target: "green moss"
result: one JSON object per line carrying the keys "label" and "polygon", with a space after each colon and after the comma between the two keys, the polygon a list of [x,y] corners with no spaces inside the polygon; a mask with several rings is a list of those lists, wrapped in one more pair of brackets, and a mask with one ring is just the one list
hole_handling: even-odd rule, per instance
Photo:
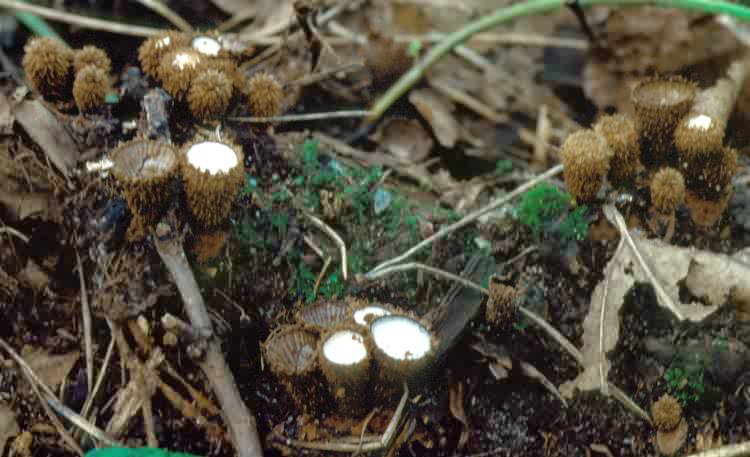
{"label": "green moss", "polygon": [[574,207],[572,196],[565,192],[560,192],[557,188],[545,183],[536,186],[524,195],[519,205],[516,209],[516,213],[521,223],[529,227],[537,240],[558,238],[565,243],[585,239],[588,231],[588,225],[585,220],[586,206]]}

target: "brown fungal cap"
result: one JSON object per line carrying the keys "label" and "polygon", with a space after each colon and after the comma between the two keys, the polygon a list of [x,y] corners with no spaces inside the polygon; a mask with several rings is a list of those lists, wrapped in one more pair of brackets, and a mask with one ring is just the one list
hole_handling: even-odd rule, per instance
{"label": "brown fungal cap", "polygon": [[564,166],[563,174],[569,192],[579,201],[590,201],[595,198],[603,180],[609,169],[612,152],[604,138],[593,131],[587,129],[575,132],[567,137],[561,148],[560,156]]}
{"label": "brown fungal cap", "polygon": [[680,161],[689,164],[696,164],[698,161],[711,155],[722,149],[725,132],[725,124],[708,115],[702,114],[689,114],[681,120],[676,129],[674,135],[675,145],[680,157]]}
{"label": "brown fungal cap", "polygon": [[640,161],[640,146],[638,133],[634,123],[627,116],[620,114],[606,115],[599,119],[593,127],[594,131],[605,139],[613,153],[610,164],[608,175],[609,181],[616,187],[632,183],[635,179]]}
{"label": "brown fungal cap", "polygon": [[668,394],[665,394],[652,404],[651,411],[654,423],[657,429],[661,431],[670,431],[675,429],[679,424],[682,418],[682,408],[678,401],[672,396]]}
{"label": "brown fungal cap", "polygon": [[68,98],[72,80],[72,68],[73,52],[62,43],[54,39],[46,37],[36,37],[29,40],[24,47],[24,55],[22,63],[27,76],[32,86],[46,99],[54,101]]}
{"label": "brown fungal cap", "polygon": [[175,149],[166,143],[142,139],[136,139],[120,145],[110,153],[110,158],[113,162],[112,173],[114,177],[122,187],[125,199],[132,213],[148,224],[157,221],[170,200],[171,193],[168,184],[175,174],[177,169],[177,154]]}
{"label": "brown fungal cap", "polygon": [[194,117],[201,121],[216,119],[221,118],[225,113],[229,106],[232,95],[232,83],[225,73],[216,70],[210,69],[199,74],[192,83],[188,92],[187,98],[190,110]]}
{"label": "brown fungal cap", "polygon": [[193,81],[205,68],[205,57],[201,54],[191,48],[182,48],[166,53],[162,59],[158,70],[162,83],[163,88],[177,100],[184,100]]}
{"label": "brown fungal cap", "polygon": [[247,84],[246,95],[248,99],[248,109],[251,116],[262,117],[272,117],[280,114],[284,97],[283,88],[281,84],[272,75],[265,73],[260,73],[253,76]]}
{"label": "brown fungal cap", "polygon": [[651,181],[650,190],[652,203],[656,210],[663,214],[670,214],[674,212],[678,206],[684,203],[686,191],[685,184],[685,180],[682,174],[673,168],[666,167],[659,170],[654,176]]}
{"label": "brown fungal cap", "polygon": [[94,111],[104,105],[108,86],[108,77],[106,72],[101,68],[90,65],[80,70],[77,74],[73,86],[73,94],[76,105],[81,113]]}
{"label": "brown fungal cap", "polygon": [[138,58],[143,71],[148,75],[155,79],[160,80],[159,70],[159,66],[162,59],[166,54],[176,49],[190,45],[190,37],[184,33],[172,30],[161,33],[147,39],[142,43],[138,50]]}
{"label": "brown fungal cap", "polygon": [[107,74],[109,74],[111,70],[111,60],[105,51],[93,45],[87,45],[80,49],[73,52],[73,67],[75,72],[77,73],[85,67],[89,65],[92,65],[101,69]]}
{"label": "brown fungal cap", "polygon": [[224,142],[205,140],[196,140],[185,146],[180,160],[183,181],[189,212],[200,229],[207,230],[218,227],[226,221],[234,198],[244,182],[244,172],[243,155],[239,146]]}

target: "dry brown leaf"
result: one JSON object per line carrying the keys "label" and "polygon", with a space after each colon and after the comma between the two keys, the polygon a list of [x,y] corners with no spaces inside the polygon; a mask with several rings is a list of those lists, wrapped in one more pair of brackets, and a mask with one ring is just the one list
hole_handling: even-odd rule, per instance
{"label": "dry brown leaf", "polygon": [[80,351],[73,351],[65,354],[57,355],[51,355],[45,350],[25,347],[21,354],[31,368],[47,386],[54,390],[68,375],[71,370],[80,357]]}
{"label": "dry brown leaf", "polygon": [[453,114],[453,105],[442,97],[437,93],[429,89],[419,89],[411,92],[409,96],[409,100],[415,107],[432,128],[434,134],[438,141],[443,147],[450,148],[454,147],[458,139],[460,130],[459,125]]}
{"label": "dry brown leaf", "polygon": [[421,162],[428,156],[432,148],[434,141],[417,120],[397,117],[393,117],[385,120],[371,137],[372,140],[378,143],[395,158],[406,164]]}
{"label": "dry brown leaf", "polygon": [[20,429],[17,420],[15,412],[7,405],[3,403],[0,403],[0,451],[4,448],[8,439],[20,433]]}
{"label": "dry brown leaf", "polygon": [[65,176],[69,176],[71,170],[76,164],[80,154],[75,143],[60,121],[37,99],[33,100],[26,100],[17,105],[15,113],[16,119],[28,134],[39,146],[51,161]]}
{"label": "dry brown leaf", "polygon": [[[590,308],[583,324],[584,331],[582,352],[584,359],[584,370],[576,379],[565,386],[566,393],[571,394],[574,387],[583,390],[601,389],[607,393],[606,382],[609,365],[605,355],[614,349],[618,341],[620,329],[620,310],[624,303],[625,296],[635,283],[650,283],[654,285],[659,305],[681,315],[685,320],[701,321],[717,310],[733,286],[750,277],[750,265],[720,254],[669,245],[657,240],[646,239],[631,234],[632,241],[654,277],[649,277],[631,246],[623,239],[615,254],[606,266],[604,279],[597,285],[592,295]],[[700,303],[682,303],[678,294],[681,281],[690,279],[694,293],[703,291],[710,299],[710,305],[706,306]],[[622,216],[610,207],[605,207],[605,214],[614,216],[612,222],[619,226],[623,226]]]}

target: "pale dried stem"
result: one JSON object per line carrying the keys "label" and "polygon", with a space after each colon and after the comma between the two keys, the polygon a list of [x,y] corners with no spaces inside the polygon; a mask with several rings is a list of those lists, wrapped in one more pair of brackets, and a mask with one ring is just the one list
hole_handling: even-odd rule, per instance
{"label": "pale dried stem", "polygon": [[343,110],[328,112],[282,115],[270,117],[232,117],[226,118],[230,121],[249,123],[272,123],[299,122],[341,118],[361,118],[369,116],[370,112],[365,110]]}
{"label": "pale dried stem", "polygon": [[313,215],[305,212],[306,217],[315,225],[333,240],[339,249],[341,257],[341,262],[342,276],[344,280],[348,280],[347,253],[347,249],[343,240],[333,229],[320,219]]}
{"label": "pale dried stem", "polygon": [[83,265],[77,248],[75,251],[80,286],[81,304],[82,318],[84,333],[84,337],[87,383],[87,389],[90,393],[94,383],[94,365],[92,333],[92,320],[83,270]]}
{"label": "pale dried stem", "polygon": [[170,22],[183,32],[188,33],[194,33],[196,29],[180,16],[167,5],[159,0],[138,0],[138,2],[160,15]]}

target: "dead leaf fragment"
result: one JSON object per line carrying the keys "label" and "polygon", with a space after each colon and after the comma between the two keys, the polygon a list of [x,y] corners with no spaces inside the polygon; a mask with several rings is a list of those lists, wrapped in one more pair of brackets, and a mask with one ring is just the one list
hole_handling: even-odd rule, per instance
{"label": "dead leaf fragment", "polygon": [[45,349],[37,349],[25,347],[21,354],[31,368],[43,382],[53,390],[66,378],[73,367],[80,357],[80,351],[73,351],[65,354],[57,355],[50,355]]}
{"label": "dead leaf fragment", "polygon": [[20,433],[20,429],[17,420],[15,412],[7,405],[3,403],[0,403],[0,451],[4,448],[8,439]]}
{"label": "dead leaf fragment", "polygon": [[46,154],[50,160],[65,176],[69,176],[79,157],[79,152],[75,143],[60,121],[37,99],[22,101],[16,108],[15,115],[17,121]]}
{"label": "dead leaf fragment", "polygon": [[432,128],[436,138],[443,147],[450,148],[454,147],[459,136],[460,128],[458,123],[452,113],[453,105],[446,101],[435,92],[428,89],[419,89],[411,92],[409,96],[410,103],[415,107]]}
{"label": "dead leaf fragment", "polygon": [[434,141],[417,120],[398,117],[393,117],[385,120],[371,137],[372,140],[377,142],[396,159],[404,163],[415,163],[423,161],[429,154],[432,148]]}

